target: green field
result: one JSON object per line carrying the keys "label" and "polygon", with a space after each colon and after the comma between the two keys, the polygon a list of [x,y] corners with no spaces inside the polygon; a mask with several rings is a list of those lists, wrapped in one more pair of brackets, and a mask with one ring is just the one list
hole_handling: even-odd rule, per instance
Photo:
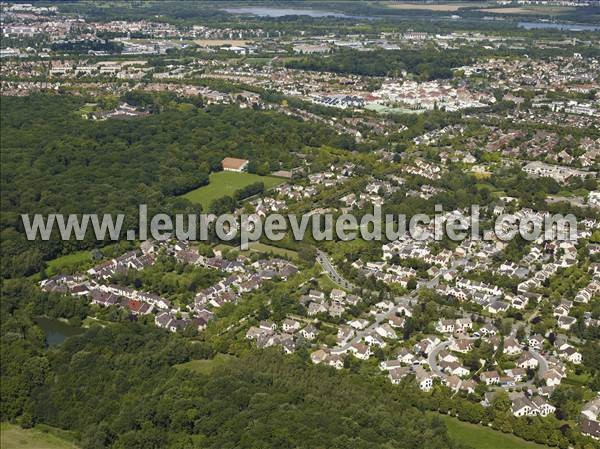
{"label": "green field", "polygon": [[457,442],[473,447],[475,449],[549,449],[549,447],[544,445],[528,442],[513,435],[503,433],[490,428],[479,425],[463,422],[455,418],[449,416],[438,414],[445,423],[447,427],[450,437]]}
{"label": "green field", "polygon": [[251,184],[258,182],[263,182],[267,190],[285,181],[281,178],[266,176],[260,176],[255,174],[223,171],[210,174],[210,180],[209,184],[184,194],[183,197],[191,201],[202,205],[203,210],[207,210],[213,200],[229,195],[231,196],[236,191]]}
{"label": "green field", "polygon": [[278,256],[285,257],[291,259],[297,259],[299,254],[295,251],[266,244],[258,242],[248,242],[249,250],[240,250],[239,247],[223,244],[219,244],[214,247],[215,250],[226,251],[232,250],[236,251],[240,254],[245,256],[249,256],[251,252],[266,254],[271,254]]}
{"label": "green field", "polygon": [[32,429],[22,429],[21,427],[7,423],[2,423],[0,429],[0,445],[1,449],[77,449],[78,447],[70,441],[68,433],[59,430],[44,426],[38,426]]}
{"label": "green field", "polygon": [[298,258],[298,253],[295,251],[277,247],[270,245],[265,244],[258,242],[250,242],[249,247],[251,252],[265,253],[267,254],[272,253],[277,256],[283,256],[292,259]]}
{"label": "green field", "polygon": [[216,367],[221,366],[231,361],[235,360],[235,357],[227,354],[218,353],[213,359],[194,360],[182,364],[176,365],[176,369],[188,369],[196,373],[202,373],[200,374],[210,375]]}
{"label": "green field", "polygon": [[323,273],[317,279],[318,284],[320,289],[328,292],[332,290],[333,289],[343,290],[340,286],[333,281],[327,274]]}
{"label": "green field", "polygon": [[47,262],[47,267],[46,271],[49,276],[64,272],[71,268],[76,268],[83,264],[92,261],[91,252],[87,250],[71,253],[54,259]]}
{"label": "green field", "polygon": [[373,103],[366,106],[365,105],[365,109],[371,110],[381,114],[420,114],[424,112],[424,109],[412,109],[396,107],[390,107],[378,104]]}

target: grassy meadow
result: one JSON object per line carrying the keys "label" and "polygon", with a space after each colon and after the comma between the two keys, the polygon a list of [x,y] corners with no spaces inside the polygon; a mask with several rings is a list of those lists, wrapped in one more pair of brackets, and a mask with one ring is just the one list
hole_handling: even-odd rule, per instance
{"label": "grassy meadow", "polygon": [[213,200],[227,196],[231,196],[236,191],[256,182],[263,182],[266,190],[282,183],[284,179],[270,176],[261,176],[249,173],[242,173],[226,171],[219,172],[211,173],[209,184],[198,188],[183,195],[183,197],[194,203],[198,203],[202,205],[203,211],[207,210]]}
{"label": "grassy meadow", "polygon": [[456,418],[444,415],[439,415],[446,424],[450,436],[453,440],[477,449],[549,449],[548,446],[526,441],[513,435],[503,433],[499,431],[483,426],[460,421]]}
{"label": "grassy meadow", "polygon": [[37,426],[31,429],[23,429],[19,426],[7,423],[2,423],[0,427],[0,445],[1,449],[77,449],[78,447],[70,441],[68,433],[60,430],[45,426]]}

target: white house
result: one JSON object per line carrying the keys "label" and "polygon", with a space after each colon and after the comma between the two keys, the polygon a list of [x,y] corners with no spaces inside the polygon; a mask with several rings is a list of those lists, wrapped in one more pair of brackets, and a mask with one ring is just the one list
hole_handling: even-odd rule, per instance
{"label": "white house", "polygon": [[433,386],[433,377],[432,373],[425,371],[421,366],[417,366],[415,370],[415,376],[420,389],[423,391],[427,392],[431,390]]}
{"label": "white house", "polygon": [[480,377],[481,381],[485,383],[487,385],[491,385],[500,383],[500,377],[497,371],[489,371],[481,373]]}

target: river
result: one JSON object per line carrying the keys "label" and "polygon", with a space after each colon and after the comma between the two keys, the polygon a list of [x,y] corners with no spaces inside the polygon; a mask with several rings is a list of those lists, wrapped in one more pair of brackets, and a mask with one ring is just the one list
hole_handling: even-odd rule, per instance
{"label": "river", "polygon": [[321,17],[356,18],[369,18],[365,17],[353,16],[345,14],[322,10],[308,9],[278,8],[264,7],[241,7],[237,8],[223,8],[224,11],[235,14],[250,14],[262,17],[277,17],[292,16],[296,15],[301,16],[306,16],[318,18]]}
{"label": "river", "polygon": [[[375,17],[367,16],[358,16],[325,10],[311,9],[262,7],[236,7],[232,8],[224,8],[221,10],[234,14],[249,14],[261,17],[270,17],[274,18],[288,16],[306,16],[315,18],[328,17],[333,17],[347,19],[366,19],[371,20]],[[523,28],[527,30],[542,29],[556,29],[566,31],[600,31],[600,26],[595,25],[543,22],[535,22],[523,21],[516,24],[519,28]],[[398,15],[389,17],[407,19]],[[437,18],[429,18],[429,20],[434,20]]]}
{"label": "river", "polygon": [[580,24],[557,23],[547,22],[518,22],[519,27],[529,30],[538,29],[556,29],[564,31],[600,31],[600,26]]}

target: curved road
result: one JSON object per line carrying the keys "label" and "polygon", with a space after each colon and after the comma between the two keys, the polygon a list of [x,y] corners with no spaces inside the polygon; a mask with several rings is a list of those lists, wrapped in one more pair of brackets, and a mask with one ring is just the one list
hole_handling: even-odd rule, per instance
{"label": "curved road", "polygon": [[[336,269],[325,252],[318,250],[316,260],[324,268],[331,280],[343,288],[350,290],[354,290],[356,286],[341,276]],[[444,379],[449,376],[441,370],[437,362],[437,357],[440,352],[445,349],[452,343],[449,339],[438,344],[428,355],[427,359],[430,367],[433,373]],[[345,345],[346,350],[352,343],[360,342],[362,337],[373,330],[383,321],[387,318],[388,313],[382,313],[377,315],[374,323],[362,331],[357,332],[356,336],[350,342]],[[548,371],[548,364],[545,358],[534,349],[529,348],[529,351],[538,362],[538,369],[537,373],[540,378]],[[408,306],[412,299],[416,299],[417,295],[416,289],[407,296],[400,298],[395,298],[396,305],[402,304]],[[527,385],[532,383],[532,381],[520,383],[520,385]],[[475,341],[476,337],[464,337]],[[500,386],[497,388],[504,388]]]}
{"label": "curved road", "polygon": [[[437,358],[440,352],[450,346],[451,340],[442,341],[442,342],[432,349],[428,356],[427,360],[431,369],[431,371],[442,379],[446,379],[449,376],[441,370],[437,362]],[[540,378],[545,374],[548,369],[548,363],[544,357],[536,351],[530,348],[529,351],[538,362],[538,369],[537,373]],[[530,385],[534,382],[531,380],[524,382],[518,383],[517,386]],[[492,386],[491,389],[506,388],[515,388],[508,386],[499,386]],[[476,340],[476,337],[463,337],[472,340]]]}
{"label": "curved road", "polygon": [[538,362],[538,369],[537,373],[540,378],[547,372],[548,368],[548,364],[545,358],[539,353],[535,350],[529,347],[529,351],[532,355]]}
{"label": "curved road", "polygon": [[[357,286],[344,278],[340,275],[326,253],[317,249],[317,255],[316,259],[327,273],[331,280],[335,282],[339,286],[348,290],[352,290],[358,287]],[[401,305],[408,307],[412,305],[418,296],[418,290],[414,290],[405,296],[393,298],[396,305]]]}
{"label": "curved road", "polygon": [[437,357],[441,351],[447,348],[451,343],[450,339],[442,342],[432,349],[428,355],[428,359],[427,360],[432,372],[441,378],[444,379],[449,376],[441,370],[437,363]]}

